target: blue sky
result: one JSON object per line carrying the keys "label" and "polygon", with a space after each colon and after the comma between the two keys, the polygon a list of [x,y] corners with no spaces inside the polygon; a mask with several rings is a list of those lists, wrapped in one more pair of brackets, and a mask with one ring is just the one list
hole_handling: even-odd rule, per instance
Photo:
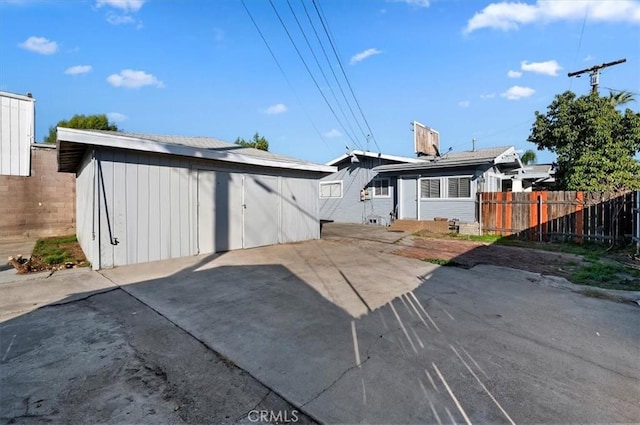
{"label": "blue sky", "polygon": [[[513,145],[522,150],[535,147],[526,142],[536,110],[544,111],[555,95],[569,89],[584,95],[590,90],[588,74],[579,79],[567,77],[567,73],[625,57],[628,62],[604,69],[600,78],[601,94],[610,89],[640,92],[640,0],[572,0],[507,2],[471,0],[302,0],[249,0],[243,1],[282,68],[281,72],[240,0],[0,0],[0,90],[23,94],[30,91],[36,99],[36,138],[40,142],[52,125],[75,114],[107,113],[125,132],[209,136],[232,142],[238,136],[249,139],[256,131],[269,140],[271,151],[321,163],[345,153],[345,146],[413,157],[413,135],[410,124],[414,119],[439,131],[442,150],[468,150],[474,137],[478,147]],[[357,102],[353,97],[314,7],[318,7]],[[301,60],[284,28],[288,30],[316,83]],[[554,160],[550,153],[538,152],[539,162]],[[295,19],[297,17],[313,50],[308,47]],[[629,107],[639,110],[637,101]]]}

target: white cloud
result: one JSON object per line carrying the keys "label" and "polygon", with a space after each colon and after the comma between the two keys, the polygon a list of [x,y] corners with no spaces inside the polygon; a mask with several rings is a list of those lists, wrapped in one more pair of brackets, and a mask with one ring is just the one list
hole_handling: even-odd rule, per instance
{"label": "white cloud", "polygon": [[543,62],[535,62],[521,61],[521,69],[524,71],[532,72],[552,76],[558,76],[558,71],[563,68],[554,60],[550,60]]}
{"label": "white cloud", "polygon": [[19,47],[37,53],[41,54],[48,55],[56,53],[58,49],[58,45],[55,41],[51,41],[43,37],[30,36],[27,40],[19,44]]}
{"label": "white cloud", "polygon": [[131,14],[138,12],[144,4],[146,0],[96,0],[96,6],[99,8],[107,6],[117,10],[118,12],[111,10],[107,11],[106,18],[107,22],[113,25],[136,24],[138,29],[142,27],[142,22],[134,18]]}
{"label": "white cloud", "polygon": [[64,71],[64,74],[71,75],[75,75],[84,74],[89,72],[93,69],[91,65],[78,65],[70,67]]}
{"label": "white cloud", "polygon": [[524,87],[515,85],[511,87],[505,92],[500,95],[509,100],[517,100],[531,96],[535,93],[534,89],[528,87]]}
{"label": "white cloud", "polygon": [[585,62],[588,62],[593,60],[594,58],[593,56],[589,55],[587,55],[584,59]]}
{"label": "white cloud", "polygon": [[552,1],[537,0],[535,4],[505,1],[488,5],[482,11],[475,14],[468,22],[464,30],[467,34],[479,29],[486,28],[499,29],[505,31],[519,29],[521,25],[530,24],[536,22],[544,23],[565,20],[583,20],[586,14],[588,21],[611,22],[625,22],[640,23],[640,3],[636,0],[586,0]]}
{"label": "white cloud", "polygon": [[339,130],[335,129],[331,129],[330,131],[323,133],[323,136],[327,138],[334,138],[341,137],[342,135],[342,134]]}
{"label": "white cloud", "polygon": [[122,122],[128,119],[129,118],[125,115],[121,113],[115,112],[111,112],[106,114],[109,120],[113,122]]}
{"label": "white cloud", "polygon": [[425,7],[425,8],[430,6],[430,0],[390,0],[388,1],[399,3],[405,3],[412,6],[421,7]]}
{"label": "white cloud", "polygon": [[288,110],[287,106],[281,103],[279,103],[268,107],[264,112],[266,114],[271,115],[275,115],[283,113],[287,111]]}
{"label": "white cloud", "polygon": [[133,12],[137,12],[144,4],[146,0],[96,0],[96,7],[110,6],[114,8],[122,10],[127,13]]}
{"label": "white cloud", "polygon": [[355,64],[371,56],[382,53],[383,52],[375,48],[370,48],[355,55],[351,57],[350,64]]}
{"label": "white cloud", "polygon": [[108,12],[107,15],[106,19],[108,23],[114,25],[133,24],[138,23],[136,19],[129,15],[120,15],[112,12]]}
{"label": "white cloud", "polygon": [[494,93],[490,93],[486,94],[481,94],[480,97],[482,99],[491,99],[496,97],[496,94]]}
{"label": "white cloud", "polygon": [[458,106],[461,108],[468,108],[471,104],[472,103],[468,100],[463,100],[458,102]]}
{"label": "white cloud", "polygon": [[151,74],[142,71],[126,69],[117,74],[113,74],[107,77],[107,81],[114,87],[134,88],[140,88],[146,86],[154,86],[160,88],[164,87],[164,83]]}
{"label": "white cloud", "polygon": [[522,76],[522,72],[519,71],[509,70],[507,74],[508,77],[511,78],[519,78]]}

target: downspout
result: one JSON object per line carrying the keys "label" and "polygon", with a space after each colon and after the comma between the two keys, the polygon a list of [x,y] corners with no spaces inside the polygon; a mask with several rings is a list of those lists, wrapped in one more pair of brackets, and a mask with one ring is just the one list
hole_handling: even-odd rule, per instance
{"label": "downspout", "polygon": [[95,202],[96,199],[95,194],[95,189],[97,184],[96,179],[96,168],[95,153],[95,149],[93,149],[91,158],[93,175],[92,206],[92,241],[94,241],[96,236],[95,231],[95,213],[96,209]]}

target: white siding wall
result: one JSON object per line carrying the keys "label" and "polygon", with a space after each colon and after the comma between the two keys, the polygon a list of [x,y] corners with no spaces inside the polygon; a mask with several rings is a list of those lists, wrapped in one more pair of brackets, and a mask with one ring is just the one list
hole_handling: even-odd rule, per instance
{"label": "white siding wall", "polygon": [[97,243],[93,238],[93,228],[94,222],[93,218],[94,212],[94,164],[92,160],[91,152],[88,152],[83,159],[76,177],[76,233],[79,243],[83,250],[88,260],[92,263],[92,267],[98,269],[95,245]]}
{"label": "white siding wall", "polygon": [[[120,151],[101,150],[96,152],[96,172],[97,190],[94,198],[90,157],[78,175],[78,235],[81,245],[95,268],[104,268],[198,254],[198,227],[197,210],[198,170],[210,171],[217,175],[243,177],[245,210],[239,203],[235,209],[228,205],[221,205],[213,190],[199,193],[212,199],[201,199],[199,203],[227,209],[223,217],[237,219],[238,213],[243,214],[244,227],[243,244],[245,248],[274,243],[284,243],[320,238],[317,179],[314,174],[286,173],[272,174],[249,168],[242,170],[223,163]],[[91,247],[91,199],[95,200],[98,216],[95,225],[99,250]],[[208,229],[220,229],[215,222]]]}
{"label": "white siding wall", "polygon": [[30,176],[30,145],[35,141],[34,126],[34,99],[28,98],[24,96],[13,95],[6,93],[0,93],[0,175]]}
{"label": "white siding wall", "polygon": [[98,189],[96,202],[100,213],[98,222],[99,232],[100,256],[98,266],[101,268],[187,256],[195,253],[191,238],[191,225],[192,221],[190,168],[187,160],[177,158],[146,155],[129,151],[97,151],[97,171]]}

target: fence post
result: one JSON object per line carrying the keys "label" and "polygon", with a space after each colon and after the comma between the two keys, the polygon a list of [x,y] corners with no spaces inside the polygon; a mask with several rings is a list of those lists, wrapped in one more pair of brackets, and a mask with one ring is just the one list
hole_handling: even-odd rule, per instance
{"label": "fence post", "polygon": [[538,194],[537,198],[538,204],[538,223],[537,227],[538,233],[538,241],[541,242],[543,241],[542,226],[542,196]]}
{"label": "fence post", "polygon": [[479,201],[479,236],[481,236],[483,235],[482,224],[482,217],[483,213],[482,208],[482,196],[483,198],[482,192],[480,192],[478,193]]}

